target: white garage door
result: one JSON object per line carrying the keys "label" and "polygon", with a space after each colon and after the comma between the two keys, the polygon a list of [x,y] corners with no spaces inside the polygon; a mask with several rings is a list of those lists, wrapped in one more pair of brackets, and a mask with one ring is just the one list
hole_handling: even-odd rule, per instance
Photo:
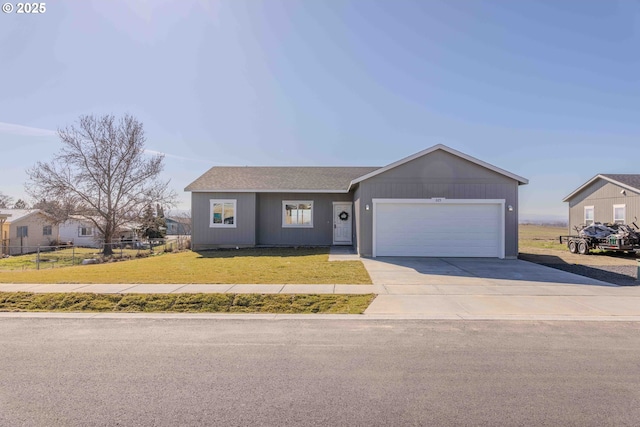
{"label": "white garage door", "polygon": [[420,256],[443,257],[504,257],[504,200],[437,200],[385,199],[374,200],[374,256]]}

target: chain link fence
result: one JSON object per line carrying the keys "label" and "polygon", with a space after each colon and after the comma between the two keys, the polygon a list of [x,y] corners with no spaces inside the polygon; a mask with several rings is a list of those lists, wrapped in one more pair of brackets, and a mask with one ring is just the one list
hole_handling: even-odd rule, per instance
{"label": "chain link fence", "polygon": [[140,240],[125,240],[108,244],[107,245],[111,250],[111,255],[105,255],[104,244],[101,244],[99,248],[91,247],[83,247],[71,245],[31,246],[14,246],[8,245],[3,247],[3,253],[0,259],[0,270],[33,270],[50,269],[75,265],[90,264],[146,257],[150,255],[190,249],[190,238],[181,236],[162,239]]}

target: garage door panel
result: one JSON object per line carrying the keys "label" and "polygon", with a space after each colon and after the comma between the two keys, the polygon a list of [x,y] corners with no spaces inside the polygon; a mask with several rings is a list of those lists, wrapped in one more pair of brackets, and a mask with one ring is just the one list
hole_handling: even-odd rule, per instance
{"label": "garage door panel", "polygon": [[391,202],[375,204],[376,216],[376,256],[444,256],[467,257],[501,257],[501,246],[502,208],[500,204],[468,204],[398,203]]}

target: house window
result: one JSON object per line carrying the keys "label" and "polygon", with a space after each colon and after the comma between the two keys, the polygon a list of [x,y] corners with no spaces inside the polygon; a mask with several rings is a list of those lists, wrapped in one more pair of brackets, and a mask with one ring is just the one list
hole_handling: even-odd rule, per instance
{"label": "house window", "polygon": [[52,226],[50,225],[46,225],[44,226],[43,227],[43,236],[51,236],[52,234]]}
{"label": "house window", "polygon": [[587,226],[593,224],[594,220],[594,206],[585,206],[584,209],[584,224]]}
{"label": "house window", "polygon": [[28,237],[28,226],[18,226],[17,229],[17,236],[18,238],[23,237]]}
{"label": "house window", "polygon": [[620,205],[613,205],[613,211],[614,223],[619,224],[624,224],[625,222],[625,213],[626,209],[624,204]]}
{"label": "house window", "polygon": [[81,237],[89,237],[93,236],[93,227],[79,227],[78,230],[78,236]]}
{"label": "house window", "polygon": [[313,201],[283,201],[283,216],[282,227],[290,227],[313,228]]}
{"label": "house window", "polygon": [[226,200],[220,200],[212,199],[210,202],[210,227],[215,228],[237,228],[236,219],[237,201],[232,199]]}

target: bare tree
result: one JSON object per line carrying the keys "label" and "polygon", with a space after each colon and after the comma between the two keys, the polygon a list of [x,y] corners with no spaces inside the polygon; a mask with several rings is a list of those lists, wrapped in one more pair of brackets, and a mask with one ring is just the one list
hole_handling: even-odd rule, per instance
{"label": "bare tree", "polygon": [[104,240],[103,254],[108,255],[113,253],[111,244],[120,229],[129,224],[138,222],[145,207],[151,204],[173,205],[176,195],[168,189],[169,181],[163,182],[158,178],[163,169],[163,155],[147,156],[144,151],[145,138],[142,124],[129,114],[117,120],[113,115],[100,116],[86,115],[79,118],[78,123],[57,131],[63,146],[49,163],[37,162],[35,166],[27,171],[29,178],[26,191],[37,200],[64,200],[74,209],[70,214],[79,215],[92,222]]}
{"label": "bare tree", "polygon": [[59,224],[67,221],[72,214],[77,210],[71,198],[67,198],[62,200],[51,200],[43,199],[33,204],[33,208],[42,210],[54,219],[55,224]]}
{"label": "bare tree", "polygon": [[15,203],[13,207],[13,209],[27,209],[29,208],[27,203],[23,200],[22,199],[18,199]]}
{"label": "bare tree", "polygon": [[0,192],[0,208],[7,209],[9,208],[13,200],[10,196],[4,195],[4,194]]}

